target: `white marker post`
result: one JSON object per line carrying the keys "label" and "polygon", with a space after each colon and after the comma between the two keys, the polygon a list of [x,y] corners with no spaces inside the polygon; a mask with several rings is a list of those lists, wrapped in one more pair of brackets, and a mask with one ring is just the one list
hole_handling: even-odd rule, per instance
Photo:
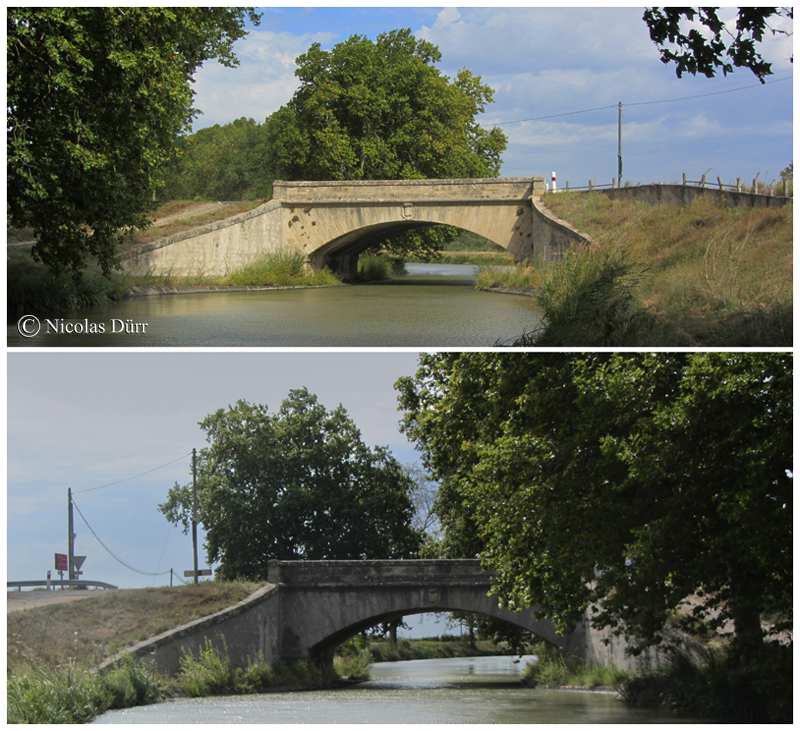
{"label": "white marker post", "polygon": [[551,174],[551,191],[554,192],[556,191],[556,174],[554,170]]}

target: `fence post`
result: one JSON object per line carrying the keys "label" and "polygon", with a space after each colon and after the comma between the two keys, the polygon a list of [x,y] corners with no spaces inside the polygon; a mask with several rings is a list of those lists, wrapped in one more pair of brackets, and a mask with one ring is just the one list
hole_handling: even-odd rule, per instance
{"label": "fence post", "polygon": [[757,178],[753,180],[753,194],[757,194],[757,181],[758,179]]}
{"label": "fence post", "polygon": [[705,172],[702,176],[701,181],[701,186],[704,190],[706,186],[706,176]]}
{"label": "fence post", "polygon": [[594,189],[592,180],[590,180],[589,183],[589,190],[592,191]]}
{"label": "fence post", "polygon": [[686,173],[683,173],[682,176],[683,182],[683,186],[686,186],[687,184],[687,178]]}
{"label": "fence post", "polygon": [[612,178],[612,189],[616,189],[617,187],[617,178]]}
{"label": "fence post", "polygon": [[566,181],[566,192],[569,192],[570,188],[569,185],[569,181]]}
{"label": "fence post", "polygon": [[719,190],[722,191],[723,191],[723,184],[721,178],[722,177],[717,176],[717,181],[719,186]]}
{"label": "fence post", "polygon": [[743,192],[741,190],[741,179],[739,176],[737,179],[737,192],[739,193]]}

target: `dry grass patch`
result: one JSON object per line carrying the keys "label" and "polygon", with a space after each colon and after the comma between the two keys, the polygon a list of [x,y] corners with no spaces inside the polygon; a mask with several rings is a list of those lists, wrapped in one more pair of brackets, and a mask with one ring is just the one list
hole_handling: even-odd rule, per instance
{"label": "dry grass patch", "polygon": [[637,291],[640,298],[678,327],[691,335],[697,345],[783,346],[792,344],[793,274],[793,207],[769,208],[728,208],[712,197],[697,198],[690,206],[656,205],[624,200],[615,201],[599,193],[581,193],[547,195],[543,201],[554,213],[591,237],[595,247],[620,255],[625,261],[645,274]]}
{"label": "dry grass patch", "polygon": [[208,582],[196,585],[102,592],[99,596],[72,603],[46,606],[9,613],[7,619],[7,659],[9,669],[22,670],[32,664],[52,666],[71,664],[86,667],[92,667],[121,649],[183,624],[219,611],[246,598],[262,585],[254,582]]}

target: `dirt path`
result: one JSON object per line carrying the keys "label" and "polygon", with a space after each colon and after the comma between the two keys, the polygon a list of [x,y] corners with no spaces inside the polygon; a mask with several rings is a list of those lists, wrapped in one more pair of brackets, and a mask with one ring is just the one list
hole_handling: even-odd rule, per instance
{"label": "dirt path", "polygon": [[43,606],[93,598],[105,595],[108,590],[53,590],[49,591],[7,591],[7,613],[24,609],[37,608]]}

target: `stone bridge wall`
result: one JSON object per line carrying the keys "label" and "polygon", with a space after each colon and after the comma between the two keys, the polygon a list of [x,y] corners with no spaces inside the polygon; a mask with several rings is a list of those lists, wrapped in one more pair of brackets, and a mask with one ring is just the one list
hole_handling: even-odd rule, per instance
{"label": "stone bridge wall", "polygon": [[106,668],[127,654],[153,663],[161,673],[178,673],[183,653],[197,654],[208,643],[226,652],[235,666],[245,666],[250,660],[311,659],[329,661],[334,647],[357,632],[383,622],[418,613],[456,611],[472,612],[504,620],[528,630],[567,653],[584,657],[589,664],[613,662],[617,667],[635,669],[662,663],[664,659],[653,653],[635,658],[626,655],[627,641],[591,629],[586,622],[581,622],[569,636],[559,636],[549,619],[536,620],[533,609],[518,613],[500,607],[495,597],[488,595],[492,576],[480,570],[479,561],[334,561],[272,562],[269,571],[270,583],[245,600],[227,609],[153,638],[126,650],[104,664]]}
{"label": "stone bridge wall", "polygon": [[156,274],[220,276],[254,261],[267,253],[285,250],[302,252],[315,270],[326,266],[347,279],[355,274],[358,254],[390,233],[436,224],[452,225],[481,235],[511,251],[518,261],[542,254],[533,232],[531,197],[544,191],[544,177],[530,178],[333,182],[274,182],[273,187],[274,200],[246,213],[134,249],[123,257],[123,267],[135,275]]}

